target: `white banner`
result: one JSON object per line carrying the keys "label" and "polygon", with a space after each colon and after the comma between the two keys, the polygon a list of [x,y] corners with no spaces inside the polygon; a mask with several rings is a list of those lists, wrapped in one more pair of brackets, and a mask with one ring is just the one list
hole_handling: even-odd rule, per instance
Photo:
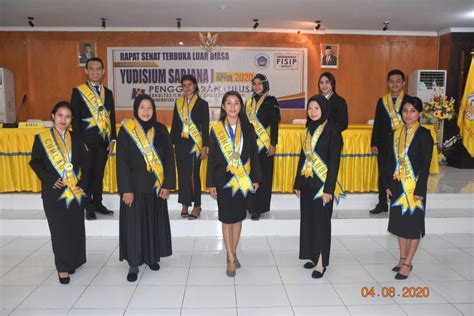
{"label": "white banner", "polygon": [[212,52],[208,52],[198,47],[108,47],[108,87],[113,90],[117,109],[132,108],[133,100],[139,92],[148,94],[155,100],[157,107],[173,107],[175,101],[182,93],[180,78],[186,74],[193,74],[197,79],[201,97],[209,102],[210,107],[220,107],[222,97],[226,91],[234,90],[240,92],[244,99],[251,97],[251,80],[257,72],[267,75],[270,85],[270,93],[276,97],[283,108],[304,108],[306,97],[306,49],[291,48],[262,48],[220,47]]}

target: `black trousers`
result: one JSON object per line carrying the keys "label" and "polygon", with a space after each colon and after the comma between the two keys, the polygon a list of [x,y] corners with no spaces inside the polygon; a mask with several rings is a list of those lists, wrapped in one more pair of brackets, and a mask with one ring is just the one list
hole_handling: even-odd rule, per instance
{"label": "black trousers", "polygon": [[194,154],[189,154],[194,144],[194,143],[190,142],[181,142],[175,145],[176,161],[178,177],[178,184],[179,188],[178,193],[178,203],[187,206],[192,206],[194,201],[194,207],[201,207],[201,181],[200,174],[201,160]]}
{"label": "black trousers", "polygon": [[91,204],[98,206],[102,205],[103,182],[104,173],[106,164],[108,157],[108,151],[107,149],[108,145],[104,142],[100,142],[98,143],[87,143],[86,145],[88,149],[89,159],[91,167],[90,172],[89,183],[86,192],[87,196],[87,200],[86,207]]}
{"label": "black trousers", "polygon": [[383,185],[382,176],[383,172],[386,172],[385,169],[388,168],[387,163],[389,157],[390,151],[390,149],[383,146],[379,146],[379,151],[377,157],[377,163],[379,175],[378,178],[378,200],[377,207],[383,208],[387,208],[387,202],[386,191]]}

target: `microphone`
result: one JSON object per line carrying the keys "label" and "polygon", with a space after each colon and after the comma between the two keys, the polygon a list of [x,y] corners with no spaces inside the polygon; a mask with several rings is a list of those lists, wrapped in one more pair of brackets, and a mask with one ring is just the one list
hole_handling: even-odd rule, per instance
{"label": "microphone", "polygon": [[27,98],[27,94],[24,94],[21,104],[19,108],[18,114],[17,114],[15,122],[17,124],[19,122],[19,118],[23,108],[26,102]]}

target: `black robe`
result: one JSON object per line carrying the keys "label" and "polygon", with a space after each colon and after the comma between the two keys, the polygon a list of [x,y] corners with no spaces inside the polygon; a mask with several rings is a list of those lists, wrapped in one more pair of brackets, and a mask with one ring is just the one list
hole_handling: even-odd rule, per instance
{"label": "black robe", "polygon": [[[76,200],[72,202],[67,210],[65,200],[58,200],[65,188],[59,189],[52,188],[54,184],[60,177],[50,161],[40,140],[37,134],[33,145],[30,165],[41,181],[41,195],[43,200],[43,204],[51,235],[52,246],[55,257],[55,264],[58,272],[68,272],[76,269],[86,262],[85,234],[84,221],[84,198],[80,206]],[[77,176],[80,170],[80,178],[76,185],[86,191],[87,188],[89,173],[89,161],[85,146],[81,139],[77,133],[71,132],[72,152],[72,163]]]}
{"label": "black robe", "polygon": [[334,91],[330,98],[328,99],[330,104],[329,109],[329,120],[335,123],[341,133],[348,128],[348,107],[346,102],[344,98],[338,95]]}
{"label": "black robe", "polygon": [[[161,257],[166,257],[172,254],[170,225],[168,212],[167,201],[160,198],[153,187],[156,179],[153,173],[147,171],[145,160],[127,131],[123,127],[119,132],[117,143],[117,180],[121,201],[120,206],[120,260],[127,260],[130,266],[139,266],[145,263],[149,265],[159,262]],[[155,132],[154,145],[162,162],[164,170],[164,181],[162,187],[171,190],[175,189],[175,165],[171,139],[166,127],[158,122],[154,124]],[[122,199],[124,193],[134,193],[134,199],[131,207],[125,204]]]}
{"label": "black robe", "polygon": [[[225,184],[232,178],[232,174],[226,171],[227,166],[227,162],[220,148],[214,132],[211,131],[209,146],[209,153],[207,173],[207,187],[216,187],[218,196],[217,197],[219,220],[224,223],[236,223],[242,221],[246,216],[246,212],[249,208],[249,197],[254,193],[248,193],[246,198],[239,190],[233,197],[231,188],[224,188]],[[246,119],[242,119],[241,124],[243,139],[242,150],[240,158],[245,165],[250,158],[250,171],[249,175],[252,183],[260,183],[262,180],[256,140],[256,135],[253,127]]]}
{"label": "black robe", "polygon": [[[388,231],[397,236],[409,239],[419,239],[425,235],[425,225],[424,221],[426,210],[426,201],[427,185],[434,143],[433,139],[429,130],[421,126],[416,131],[408,152],[408,156],[412,165],[414,172],[418,177],[414,194],[423,197],[422,203],[424,208],[424,211],[417,209],[411,215],[409,210],[402,216],[401,206],[391,206],[390,209]],[[392,191],[391,203],[394,203],[403,192],[402,183],[392,178],[396,166],[395,155],[393,148],[393,132],[391,136],[389,143],[390,148],[392,148],[391,153],[388,158],[388,167],[384,169],[383,178],[384,187],[388,188]]]}
{"label": "black robe", "polygon": [[[300,204],[301,215],[300,228],[300,259],[308,259],[317,262],[321,253],[324,267],[328,266],[329,262],[331,239],[331,219],[333,208],[333,201],[323,205],[322,198],[312,200],[323,184],[319,178],[315,175],[307,178],[301,175],[301,171],[305,161],[305,157],[303,149],[300,154],[294,188],[301,191]],[[334,194],[340,163],[340,158],[343,142],[339,127],[330,120],[326,125],[316,145],[315,150],[327,166],[328,170],[323,192],[329,194]]]}
{"label": "black robe", "polygon": [[[178,203],[185,205],[190,207],[194,201],[194,207],[201,207],[201,184],[200,171],[201,161],[194,153],[190,154],[195,142],[190,135],[188,139],[181,137],[183,125],[178,112],[176,104],[175,104],[172,123],[171,132],[172,141],[175,146],[176,160],[178,176]],[[202,147],[209,147],[209,107],[206,101],[198,97],[191,113],[191,118],[198,129],[202,137]]]}
{"label": "black robe", "polygon": [[[259,159],[262,176],[262,182],[255,195],[252,195],[250,199],[250,210],[252,213],[259,214],[270,211],[270,207],[272,191],[272,186],[274,163],[274,156],[268,157],[266,149],[264,147],[259,154]],[[276,98],[272,96],[267,96],[261,105],[257,113],[257,117],[266,130],[270,125],[270,137],[272,146],[276,146],[278,143],[278,135],[280,116],[280,110],[278,102]],[[256,97],[257,103],[261,96],[257,95]]]}
{"label": "black robe", "polygon": [[[378,203],[379,207],[385,208],[386,200],[386,195],[382,177],[385,168],[387,168],[387,160],[391,152],[391,148],[388,144],[391,142],[392,132],[391,121],[383,103],[383,98],[380,98],[377,103],[371,139],[371,147],[376,146],[378,149],[377,162],[379,174],[378,183],[379,199]],[[402,100],[401,104],[402,106],[405,102],[407,95],[405,94]]]}
{"label": "black robe", "polygon": [[[95,205],[99,206],[102,204],[103,180],[105,168],[108,157],[108,153],[107,148],[110,142],[101,137],[97,126],[87,129],[88,123],[83,120],[92,116],[78,89],[73,87],[70,105],[73,111],[73,119],[72,124],[73,130],[81,136],[83,142],[87,145],[88,149],[89,159],[91,163],[91,175],[89,180],[87,193],[89,202],[92,199]],[[102,85],[105,94],[104,107],[110,113],[111,129],[111,133],[110,140],[116,140],[116,125],[114,101],[112,91]]]}

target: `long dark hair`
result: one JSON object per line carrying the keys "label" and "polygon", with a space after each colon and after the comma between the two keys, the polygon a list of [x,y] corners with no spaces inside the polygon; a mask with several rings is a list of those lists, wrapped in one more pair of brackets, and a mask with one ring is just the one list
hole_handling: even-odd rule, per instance
{"label": "long dark hair", "polygon": [[321,93],[320,86],[320,81],[322,77],[327,77],[332,87],[332,90],[335,94],[336,92],[336,80],[334,75],[330,72],[325,72],[321,74],[318,81],[318,87],[319,93]]}
{"label": "long dark hair", "polygon": [[224,121],[226,117],[226,113],[224,109],[224,105],[227,98],[231,96],[235,96],[238,98],[241,105],[241,108],[239,112],[239,118],[241,121],[246,119],[244,118],[246,118],[243,99],[239,92],[235,91],[229,91],[224,94],[221,104],[220,121]]}
{"label": "long dark hair", "polygon": [[71,107],[69,102],[65,101],[59,101],[53,108],[51,111],[51,114],[55,115],[60,108],[66,108],[70,110],[71,114],[74,114]]}

